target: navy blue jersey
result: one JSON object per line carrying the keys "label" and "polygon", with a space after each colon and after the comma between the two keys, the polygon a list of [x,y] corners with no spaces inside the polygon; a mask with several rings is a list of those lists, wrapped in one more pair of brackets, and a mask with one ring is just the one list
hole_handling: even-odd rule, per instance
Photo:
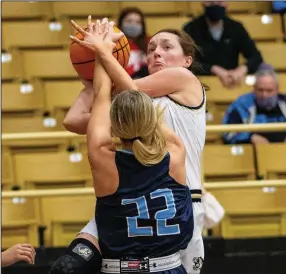
{"label": "navy blue jersey", "polygon": [[121,259],[123,256],[146,257],[152,258],[166,256],[186,248],[192,237],[193,229],[193,217],[191,195],[188,187],[178,184],[169,174],[170,155],[168,153],[160,163],[152,166],[144,166],[138,162],[132,152],[128,151],[117,151],[115,158],[119,176],[119,186],[117,190],[114,194],[108,196],[97,198],[96,213],[96,220],[98,228],[100,247],[104,258],[113,259]]}

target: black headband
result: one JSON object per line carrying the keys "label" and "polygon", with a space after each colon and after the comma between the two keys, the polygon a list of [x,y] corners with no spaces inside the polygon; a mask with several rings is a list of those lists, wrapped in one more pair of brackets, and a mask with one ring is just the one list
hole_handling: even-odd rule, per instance
{"label": "black headband", "polygon": [[126,142],[126,141],[130,142],[134,142],[134,141],[142,139],[139,137],[133,137],[135,138],[127,139],[121,138],[122,140]]}

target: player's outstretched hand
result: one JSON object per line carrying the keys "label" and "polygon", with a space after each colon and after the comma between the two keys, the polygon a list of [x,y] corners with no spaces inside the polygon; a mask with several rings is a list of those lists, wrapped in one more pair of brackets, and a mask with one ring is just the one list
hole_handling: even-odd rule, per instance
{"label": "player's outstretched hand", "polygon": [[35,260],[35,257],[36,253],[33,247],[29,244],[17,244],[13,246],[2,252],[1,256],[2,258],[2,266],[8,266],[13,264],[19,261],[25,261],[29,263],[30,264],[34,264]]}
{"label": "player's outstretched hand", "polygon": [[96,23],[92,23],[90,14],[88,17],[88,25],[86,31],[79,26],[72,20],[71,21],[72,26],[83,36],[83,41],[74,36],[70,36],[70,39],[77,43],[90,49],[96,52],[106,48],[112,48],[115,46],[115,42],[119,40],[125,34],[121,33],[115,33],[113,27],[114,23],[112,22],[109,23],[107,18],[105,18],[101,21],[97,19]]}

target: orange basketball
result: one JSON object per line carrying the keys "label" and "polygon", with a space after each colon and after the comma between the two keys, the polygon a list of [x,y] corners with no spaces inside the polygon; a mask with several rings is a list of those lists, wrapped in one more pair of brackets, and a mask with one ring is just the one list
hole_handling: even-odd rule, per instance
{"label": "orange basketball", "polygon": [[[86,80],[92,80],[94,73],[94,63],[95,59],[94,56],[94,52],[87,48],[76,43],[76,42],[72,41],[70,47],[70,58],[74,68],[77,72],[80,77]],[[113,55],[124,68],[127,66],[129,60],[130,54],[130,47],[126,36],[123,36],[117,43],[113,51]],[[76,36],[78,39],[83,40],[83,35],[77,32]],[[120,32],[119,28],[114,27],[114,32]]]}

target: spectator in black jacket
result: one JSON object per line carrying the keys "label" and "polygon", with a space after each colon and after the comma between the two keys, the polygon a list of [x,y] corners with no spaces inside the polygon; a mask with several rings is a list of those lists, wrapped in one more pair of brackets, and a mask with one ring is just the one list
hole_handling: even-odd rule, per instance
{"label": "spectator in black jacket", "polygon": [[[248,33],[241,23],[230,18],[226,14],[226,9],[227,3],[223,1],[207,1],[203,3],[205,13],[184,26],[184,31],[188,33],[194,40],[201,50],[197,58],[202,67],[195,73],[202,75],[217,75],[225,87],[231,88],[241,83],[247,73],[254,73],[262,62],[262,56],[256,47],[254,42],[250,37]],[[239,54],[242,53],[246,60],[247,60],[245,64],[239,66]]]}

